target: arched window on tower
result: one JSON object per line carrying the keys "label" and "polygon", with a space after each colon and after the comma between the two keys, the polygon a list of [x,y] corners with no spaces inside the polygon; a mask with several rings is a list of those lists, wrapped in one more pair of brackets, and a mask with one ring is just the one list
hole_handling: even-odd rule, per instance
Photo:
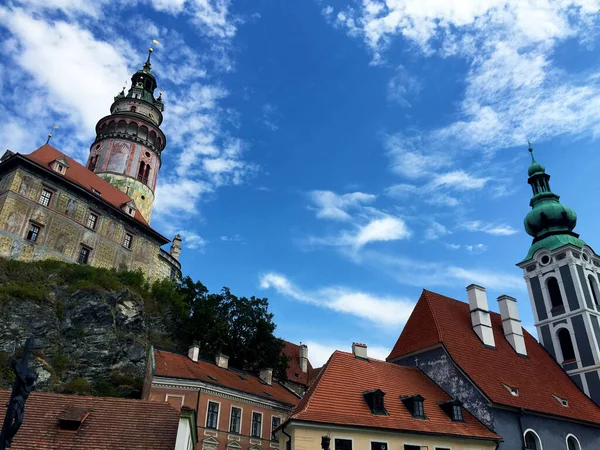
{"label": "arched window on tower", "polygon": [[569,330],[565,328],[561,328],[558,332],[557,335],[559,342],[563,359],[563,363],[575,360],[575,354]]}
{"label": "arched window on tower", "polygon": [[151,168],[149,164],[146,165],[144,180],[144,183],[147,184],[148,184],[150,175],[150,170]]}
{"label": "arched window on tower", "polygon": [[600,309],[600,292],[597,281],[593,275],[589,275],[588,278],[590,285],[592,294],[596,308]]}
{"label": "arched window on tower", "polygon": [[98,155],[93,155],[90,159],[88,164],[88,168],[90,171],[94,171],[95,168],[97,163],[98,157]]}
{"label": "arched window on tower", "polygon": [[139,127],[138,138],[145,141],[146,140],[147,140],[148,133],[148,129],[144,126]]}
{"label": "arched window on tower", "polygon": [[123,120],[121,121],[119,121],[116,128],[116,132],[119,133],[125,133],[127,126],[127,122]]}
{"label": "arched window on tower", "polygon": [[145,183],[146,183],[145,178],[146,168],[146,164],[142,161],[141,160],[138,171],[137,179]]}
{"label": "arched window on tower", "polygon": [[138,125],[134,122],[130,122],[128,125],[127,130],[127,134],[134,135],[134,136],[137,135],[138,131]]}
{"label": "arched window on tower", "polygon": [[136,112],[136,106],[131,106],[130,109],[131,112]]}
{"label": "arched window on tower", "polygon": [[524,436],[525,442],[525,450],[542,450],[541,444],[539,438],[536,433],[531,430],[527,430],[529,431],[526,431]]}
{"label": "arched window on tower", "polygon": [[567,449],[570,450],[581,450],[581,447],[577,439],[574,435],[569,435],[567,439]]}
{"label": "arched window on tower", "polygon": [[557,279],[551,276],[547,281],[547,287],[551,302],[552,309],[564,308],[564,305],[559,285]]}

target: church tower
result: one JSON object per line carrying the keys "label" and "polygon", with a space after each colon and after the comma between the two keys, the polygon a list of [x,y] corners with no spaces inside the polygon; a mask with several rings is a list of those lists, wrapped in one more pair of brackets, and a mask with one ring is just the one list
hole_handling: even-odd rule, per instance
{"label": "church tower", "polygon": [[549,183],[550,176],[546,173],[545,168],[533,158],[533,149],[529,148],[532,160],[528,170],[528,182],[534,191],[530,203],[531,209],[524,221],[526,232],[534,238],[526,258],[517,265],[523,270],[535,319],[535,325],[541,343],[563,368],[580,388],[600,406],[600,292],[599,288],[600,258],[574,231],[577,217],[574,211],[560,203],[559,196],[551,191]]}
{"label": "church tower", "polygon": [[91,147],[87,168],[130,196],[146,221],[150,221],[158,172],[161,166],[161,154],[166,144],[166,138],[160,128],[163,118],[162,112],[164,108],[161,96],[154,97],[157,81],[151,70],[151,61],[152,49],[150,47],[147,60],[143,65],[131,78],[131,87],[125,95],[125,89],[115,97],[110,109],[111,113],[99,120],[96,126],[96,138]]}

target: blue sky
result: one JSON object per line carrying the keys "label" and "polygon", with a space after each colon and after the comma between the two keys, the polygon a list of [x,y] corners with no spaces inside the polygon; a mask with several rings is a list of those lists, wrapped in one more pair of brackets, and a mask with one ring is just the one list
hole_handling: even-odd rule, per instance
{"label": "blue sky", "polygon": [[112,99],[144,60],[149,42],[158,38],[152,65],[164,93],[166,145],[151,225],[168,236],[184,234],[183,271],[215,291],[226,285],[238,294],[268,296],[281,338],[309,343],[312,362],[320,365],[334,348],[349,349],[352,341],[367,342],[373,356],[385,357],[424,287],[466,301],[465,286],[473,282],[486,286],[491,309],[497,310],[496,296],[504,293],[518,297],[523,323],[531,330],[533,322],[525,285],[516,265],[525,255],[531,242],[521,223],[529,208],[527,138],[533,142],[538,159],[552,176],[551,186],[579,215],[577,230],[592,247],[599,214],[594,206],[600,190],[594,181],[599,161],[596,138],[600,129],[600,85],[597,0],[484,0],[478,1],[418,0],[306,1],[148,0],[144,1],[10,0],[0,7],[0,141],[4,147],[27,154],[42,144],[51,125],[60,125],[52,143],[83,162],[93,141],[95,122],[108,112]]}

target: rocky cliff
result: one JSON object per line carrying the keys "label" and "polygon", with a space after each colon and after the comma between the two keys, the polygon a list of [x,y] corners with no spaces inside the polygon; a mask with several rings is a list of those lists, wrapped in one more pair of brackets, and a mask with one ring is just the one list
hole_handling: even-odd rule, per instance
{"label": "rocky cliff", "polygon": [[0,387],[8,387],[13,379],[7,363],[9,357],[19,353],[27,337],[33,336],[37,342],[31,364],[38,373],[38,390],[85,394],[134,397],[140,394],[145,365],[146,349],[149,342],[169,344],[169,338],[163,312],[153,301],[150,288],[139,274],[123,273],[55,262],[19,263],[12,261],[0,261]]}

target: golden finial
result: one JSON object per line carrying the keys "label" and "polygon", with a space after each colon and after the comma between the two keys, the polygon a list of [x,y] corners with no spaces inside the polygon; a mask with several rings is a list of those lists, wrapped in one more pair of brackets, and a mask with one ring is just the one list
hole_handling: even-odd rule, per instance
{"label": "golden finial", "polygon": [[48,132],[46,145],[47,144],[48,144],[50,140],[52,137],[52,132],[54,129],[58,129],[59,127],[58,125],[54,125],[51,130],[49,134]]}

